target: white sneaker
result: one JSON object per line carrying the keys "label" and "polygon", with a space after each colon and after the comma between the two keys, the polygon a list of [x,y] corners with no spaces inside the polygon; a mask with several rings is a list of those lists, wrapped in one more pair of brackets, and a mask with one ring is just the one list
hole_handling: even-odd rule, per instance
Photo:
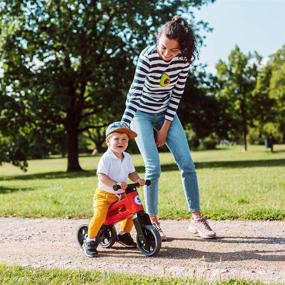
{"label": "white sneaker", "polygon": [[196,234],[197,234],[201,237],[207,239],[215,238],[216,237],[216,233],[212,230],[207,221],[205,218],[200,218],[198,219],[191,219],[191,221],[188,229],[191,233]]}

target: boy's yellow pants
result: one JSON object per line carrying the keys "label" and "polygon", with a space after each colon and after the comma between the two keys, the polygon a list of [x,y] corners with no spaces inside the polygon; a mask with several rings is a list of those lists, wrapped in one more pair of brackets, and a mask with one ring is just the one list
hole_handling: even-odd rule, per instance
{"label": "boy's yellow pants", "polygon": [[[89,225],[88,230],[88,237],[91,239],[95,238],[97,235],[106,218],[108,210],[111,204],[118,200],[118,197],[114,194],[109,193],[100,188],[96,190],[94,197],[94,213]],[[123,220],[120,224],[120,230],[124,232],[129,232],[132,230],[133,224],[132,218],[131,218]],[[123,198],[125,194],[122,194]]]}

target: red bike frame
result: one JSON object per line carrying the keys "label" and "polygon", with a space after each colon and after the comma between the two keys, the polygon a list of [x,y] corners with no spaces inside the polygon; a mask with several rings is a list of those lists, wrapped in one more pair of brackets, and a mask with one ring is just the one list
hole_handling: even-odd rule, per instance
{"label": "red bike frame", "polygon": [[138,193],[136,190],[137,184],[129,184],[129,185],[125,192],[126,196],[120,200],[117,201],[109,207],[108,213],[106,219],[104,223],[104,225],[111,225],[128,218],[132,217],[136,213],[144,211],[144,209]]}

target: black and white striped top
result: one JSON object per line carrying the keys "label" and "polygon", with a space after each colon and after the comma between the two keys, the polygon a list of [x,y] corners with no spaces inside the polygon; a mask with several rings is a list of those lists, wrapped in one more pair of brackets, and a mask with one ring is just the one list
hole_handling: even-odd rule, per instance
{"label": "black and white striped top", "polygon": [[141,53],[139,57],[134,78],[127,97],[126,108],[122,118],[122,120],[129,125],[135,115],[136,111],[139,110],[148,113],[160,113],[165,111],[165,119],[171,121],[176,113],[181,97],[183,93],[190,66],[190,63],[186,62],[182,57],[177,56],[168,62],[164,61],[159,55],[155,45],[146,48]]}

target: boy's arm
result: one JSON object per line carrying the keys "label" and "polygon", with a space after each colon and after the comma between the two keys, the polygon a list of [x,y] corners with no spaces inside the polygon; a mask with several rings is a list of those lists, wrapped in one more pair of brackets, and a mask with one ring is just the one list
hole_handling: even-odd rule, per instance
{"label": "boy's arm", "polygon": [[120,185],[121,189],[125,190],[127,188],[127,184],[122,182],[119,182],[115,181],[112,179],[107,175],[102,173],[98,173],[98,179],[106,185],[110,187],[113,187],[115,185]]}
{"label": "boy's arm", "polygon": [[140,184],[140,186],[144,186],[145,184],[145,180],[140,178],[140,177],[137,172],[133,172],[129,174],[128,177],[128,178],[134,182],[136,182]]}

